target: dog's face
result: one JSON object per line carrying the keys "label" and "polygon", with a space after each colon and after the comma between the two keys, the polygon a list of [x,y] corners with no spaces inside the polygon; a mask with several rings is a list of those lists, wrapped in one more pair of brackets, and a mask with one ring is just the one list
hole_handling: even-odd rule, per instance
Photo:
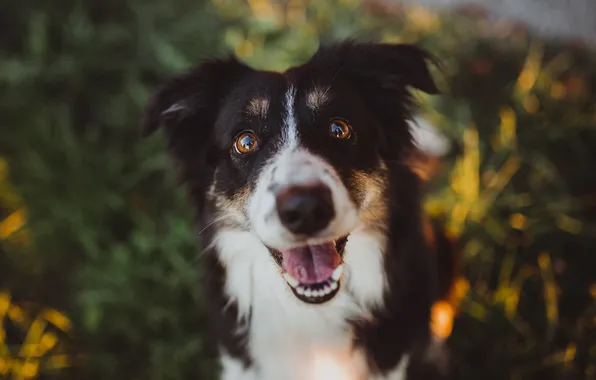
{"label": "dog's face", "polygon": [[306,303],[323,303],[333,298],[341,288],[344,247],[351,234],[366,230],[382,231],[387,225],[389,165],[402,165],[414,148],[407,122],[412,101],[406,87],[411,86],[435,94],[436,89],[427,69],[424,52],[408,45],[361,44],[347,42],[322,48],[305,64],[282,73],[256,71],[232,59],[207,62],[166,84],[155,96],[148,109],[146,127],[150,132],[163,122],[169,137],[171,150],[181,166],[184,178],[190,185],[205,227],[222,228],[248,231],[258,238],[281,269],[281,274],[297,298]]}

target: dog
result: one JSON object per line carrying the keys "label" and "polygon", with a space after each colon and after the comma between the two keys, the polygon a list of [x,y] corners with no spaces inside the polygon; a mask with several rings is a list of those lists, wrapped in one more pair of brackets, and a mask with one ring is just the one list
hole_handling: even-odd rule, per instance
{"label": "dog", "polygon": [[441,266],[428,236],[426,218],[421,207],[424,181],[413,170],[410,159],[424,153],[413,137],[411,120],[416,106],[412,89],[435,95],[439,92],[426,63],[432,56],[415,45],[371,43],[348,40],[322,45],[308,61],[281,73],[255,70],[232,56],[221,59],[209,59],[160,86],[151,97],[145,113],[144,128],[147,136],[162,127],[182,182],[187,186],[197,217],[202,264],[206,273],[206,292],[224,380],[421,379],[416,363],[423,363],[434,340],[429,329],[431,307],[446,286],[439,284]]}

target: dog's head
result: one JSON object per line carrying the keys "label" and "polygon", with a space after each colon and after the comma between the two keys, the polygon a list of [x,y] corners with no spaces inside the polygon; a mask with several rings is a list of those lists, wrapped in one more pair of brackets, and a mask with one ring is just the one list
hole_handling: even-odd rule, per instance
{"label": "dog's head", "polygon": [[208,61],[165,84],[155,95],[147,110],[145,128],[148,133],[163,125],[185,181],[190,185],[205,226],[246,231],[256,235],[282,269],[282,274],[298,299],[308,303],[321,303],[331,299],[337,294],[342,273],[342,258],[347,239],[359,231],[381,231],[386,227],[388,203],[388,164],[403,164],[415,148],[407,121],[410,115],[412,100],[408,86],[433,94],[438,92],[426,66],[427,53],[411,45],[398,45],[346,42],[323,47],[306,63],[282,73],[253,70],[233,58]]}

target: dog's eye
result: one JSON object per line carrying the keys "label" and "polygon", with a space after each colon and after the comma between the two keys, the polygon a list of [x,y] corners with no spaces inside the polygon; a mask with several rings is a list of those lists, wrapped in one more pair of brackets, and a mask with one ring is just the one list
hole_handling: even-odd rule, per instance
{"label": "dog's eye", "polygon": [[348,139],[352,136],[352,132],[351,128],[348,123],[340,119],[333,119],[329,124],[329,134],[334,138],[343,140]]}
{"label": "dog's eye", "polygon": [[247,131],[241,133],[236,139],[234,146],[235,151],[239,154],[244,154],[252,152],[256,149],[258,144],[256,135],[251,132]]}

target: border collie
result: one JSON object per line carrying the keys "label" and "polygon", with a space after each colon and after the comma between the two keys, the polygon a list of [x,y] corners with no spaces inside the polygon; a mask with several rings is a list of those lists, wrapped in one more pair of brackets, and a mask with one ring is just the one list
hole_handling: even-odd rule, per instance
{"label": "border collie", "polygon": [[[147,135],[163,125],[171,153],[189,190],[197,212],[200,241],[207,278],[207,288],[224,380],[288,380],[351,379],[399,380],[417,377],[414,362],[422,361],[433,341],[429,326],[431,307],[439,295],[437,261],[425,232],[421,182],[409,162],[421,152],[412,135],[411,119],[414,103],[410,87],[431,94],[439,93],[425,63],[429,54],[415,46],[403,44],[382,44],[345,41],[320,47],[308,62],[281,73],[253,69],[233,58],[206,61],[166,83],[154,94],[146,112],[144,127]],[[332,364],[345,375],[330,373]]]}

